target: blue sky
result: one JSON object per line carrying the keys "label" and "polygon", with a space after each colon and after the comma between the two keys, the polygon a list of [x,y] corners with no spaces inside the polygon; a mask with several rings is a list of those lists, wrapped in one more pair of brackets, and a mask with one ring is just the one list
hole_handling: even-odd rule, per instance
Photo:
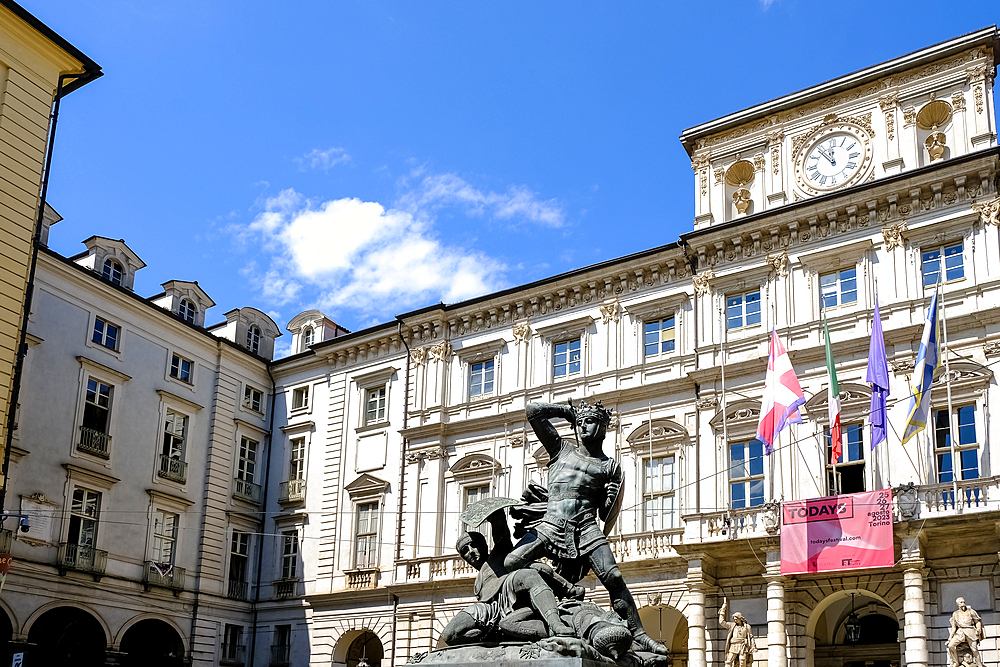
{"label": "blue sky", "polygon": [[22,1],[26,8],[101,65],[106,75],[63,101],[48,200],[65,219],[51,231],[50,247],[69,256],[92,234],[124,239],[148,265],[137,275],[136,292],[152,296],[167,279],[197,280],[218,304],[207,316],[214,323],[229,309],[251,304],[269,313],[281,326],[304,309],[317,308],[352,331],[438,301],[453,302],[673,241],[693,224],[693,175],[678,136],[685,128],[997,22],[1000,12],[992,1],[964,3],[962,11],[942,11],[939,3],[765,1],[676,3],[594,2],[145,2],[66,0]]}

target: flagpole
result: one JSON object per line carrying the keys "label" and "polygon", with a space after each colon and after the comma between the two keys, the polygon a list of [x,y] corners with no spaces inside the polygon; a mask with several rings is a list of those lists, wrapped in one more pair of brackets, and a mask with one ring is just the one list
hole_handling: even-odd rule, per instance
{"label": "flagpole", "polygon": [[[961,469],[961,463],[957,460],[955,420],[953,410],[951,388],[951,380],[949,364],[949,347],[947,333],[946,312],[943,294],[939,294],[938,299],[941,312],[942,334],[942,344],[944,348],[945,376],[950,443],[953,484],[953,500],[957,513],[962,513],[962,507],[959,496],[958,483],[958,475]],[[935,293],[938,294],[938,283],[935,287]],[[930,416],[934,415],[932,410]]]}
{"label": "flagpole", "polygon": [[[726,389],[725,368],[725,361],[726,345],[728,338],[728,327],[725,301],[724,296],[720,306],[722,313],[720,320],[721,333],[720,334],[720,358],[722,399],[723,433],[724,442],[723,449],[723,460],[727,470],[727,479],[729,471],[729,450],[727,420],[728,422]],[[727,498],[729,494],[726,494],[722,497]]]}

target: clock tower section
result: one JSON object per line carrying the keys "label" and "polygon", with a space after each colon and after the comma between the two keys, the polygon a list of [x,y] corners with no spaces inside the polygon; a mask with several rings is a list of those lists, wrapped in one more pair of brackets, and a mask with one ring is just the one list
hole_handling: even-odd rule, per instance
{"label": "clock tower section", "polygon": [[997,134],[994,118],[993,82],[1000,45],[995,25],[683,131],[680,138],[691,159],[695,178],[695,230],[763,213],[791,203],[843,191],[880,179],[996,146]]}

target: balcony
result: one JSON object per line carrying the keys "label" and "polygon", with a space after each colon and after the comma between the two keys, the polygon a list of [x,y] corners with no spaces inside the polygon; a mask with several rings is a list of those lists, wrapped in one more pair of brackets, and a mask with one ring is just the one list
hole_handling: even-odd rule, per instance
{"label": "balcony", "polygon": [[104,459],[109,459],[110,455],[110,444],[111,436],[104,432],[81,425],[81,437],[77,447],[78,450]]}
{"label": "balcony", "polygon": [[269,667],[285,667],[290,664],[290,645],[279,644],[270,646],[270,656]]}
{"label": "balcony", "polygon": [[245,601],[248,599],[248,583],[244,581],[234,580],[228,580],[227,596],[231,599]]}
{"label": "balcony", "polygon": [[246,649],[245,645],[237,643],[223,643],[221,647],[221,653],[219,663],[221,665],[241,667],[245,664]]}
{"label": "balcony", "polygon": [[681,542],[684,528],[670,528],[658,531],[650,531],[612,536],[609,540],[613,553],[619,563],[635,560],[664,557],[670,555],[677,555],[672,546]]}
{"label": "balcony", "polygon": [[175,596],[179,595],[180,591],[184,589],[186,572],[184,568],[177,567],[172,565],[150,561],[146,561],[143,574],[143,582],[146,590],[148,591],[152,585],[167,588],[173,591]]}
{"label": "balcony", "polygon": [[903,521],[941,517],[990,511],[988,501],[1000,495],[1000,476],[923,485],[906,485],[893,489],[894,521]]}
{"label": "balcony", "polygon": [[295,577],[290,579],[281,579],[273,581],[274,597],[277,599],[286,599],[295,596],[299,580]]}
{"label": "balcony", "polygon": [[165,455],[161,455],[160,460],[160,467],[158,471],[158,476],[175,482],[182,483],[186,482],[186,471],[187,465],[184,461]]}
{"label": "balcony", "polygon": [[279,502],[285,502],[290,503],[297,502],[301,502],[305,500],[305,479],[293,479],[281,482],[279,486]]}
{"label": "balcony", "polygon": [[62,574],[67,570],[74,570],[91,573],[97,582],[105,574],[108,552],[88,546],[63,542],[59,547],[57,559],[57,564]]}
{"label": "balcony", "polygon": [[[742,539],[752,537],[763,537],[777,534],[780,520],[780,505],[776,500],[756,506],[719,512],[690,514],[682,516],[686,526],[685,541],[689,543],[692,539],[705,542]],[[693,532],[691,523],[695,524]]]}
{"label": "balcony", "polygon": [[235,478],[233,488],[233,497],[237,499],[256,504],[261,503],[261,486],[252,482],[244,480],[239,478]]}
{"label": "balcony", "polygon": [[378,569],[360,569],[346,572],[346,585],[348,589],[359,589],[376,588],[378,577]]}

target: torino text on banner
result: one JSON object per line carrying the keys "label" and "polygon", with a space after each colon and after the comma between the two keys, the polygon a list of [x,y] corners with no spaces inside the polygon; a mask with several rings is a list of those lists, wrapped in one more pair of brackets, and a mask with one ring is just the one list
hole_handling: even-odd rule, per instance
{"label": "torino text on banner", "polygon": [[813,573],[863,568],[890,567],[894,564],[891,490],[885,490],[782,503],[781,554],[781,574]]}

